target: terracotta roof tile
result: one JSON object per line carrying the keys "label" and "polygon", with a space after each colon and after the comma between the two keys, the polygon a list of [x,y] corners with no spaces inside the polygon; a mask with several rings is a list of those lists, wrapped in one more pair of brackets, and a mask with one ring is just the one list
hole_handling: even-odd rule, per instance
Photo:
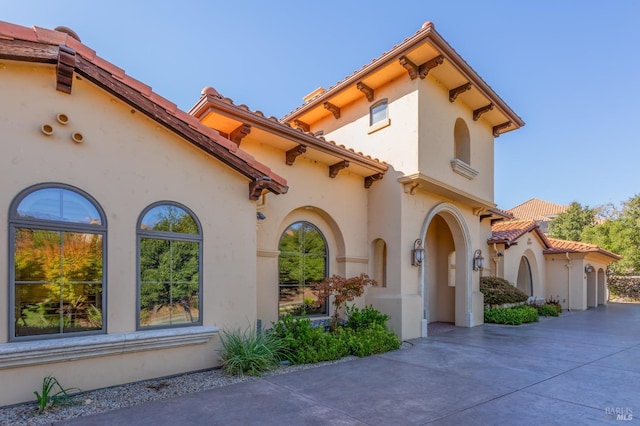
{"label": "terracotta roof tile", "polygon": [[599,253],[617,260],[621,259],[621,256],[612,252],[605,250],[594,244],[564,240],[553,238],[548,238],[551,246],[543,252],[546,254],[571,252],[576,253],[588,253],[592,252]]}
{"label": "terracotta roof tile", "polygon": [[444,54],[445,58],[453,63],[457,69],[469,79],[476,88],[491,98],[499,109],[514,122],[511,129],[523,126],[524,122],[502,99],[491,87],[446,41],[435,29],[435,25],[431,21],[426,21],[419,30],[412,35],[382,54],[325,90],[284,116],[280,121],[289,121],[312,104],[317,103],[322,98],[327,98],[352,84],[356,84],[357,80],[364,78],[367,73],[372,72],[379,66],[398,57],[404,51],[427,39],[439,50]]}
{"label": "terracotta roof tile", "polygon": [[46,44],[61,45],[67,45],[68,34],[61,32],[34,26],[34,30],[36,34],[36,41]]}
{"label": "terracotta roof tile", "polygon": [[489,244],[497,243],[504,244],[508,247],[516,243],[517,240],[524,235],[530,232],[535,232],[536,234],[547,248],[550,247],[547,237],[542,233],[539,226],[535,221],[529,220],[514,220],[512,221],[502,221],[497,223],[492,226],[492,236],[488,241]]}
{"label": "terracotta roof tile", "polygon": [[535,198],[533,198],[519,205],[508,210],[516,219],[523,220],[549,221],[555,216],[566,211],[568,206],[561,205]]}
{"label": "terracotta roof tile", "polygon": [[[210,153],[253,180],[257,175],[269,177],[273,184],[268,188],[277,193],[283,193],[287,190],[286,179],[271,171],[269,167],[259,162],[253,157],[238,148],[236,144],[221,136],[218,132],[203,125],[195,117],[178,109],[176,104],[152,91],[151,87],[127,75],[123,69],[96,55],[95,51],[86,46],[66,33],[37,27],[29,28],[6,22],[0,20],[0,42],[4,39],[14,39],[54,46],[64,45],[72,49],[88,62],[90,67],[95,67],[109,74],[127,88],[122,96],[129,102],[128,92],[136,92],[142,95],[152,103],[151,111],[147,111],[148,116],[158,119],[157,111],[162,110],[174,116],[176,120],[185,124],[195,132],[190,136],[184,136],[202,148],[208,147]],[[177,132],[173,120],[162,121],[157,121]],[[220,146],[229,152],[236,160],[228,160],[220,150]],[[53,64],[56,59],[49,51],[47,59]],[[24,58],[31,58],[23,52]]]}
{"label": "terracotta roof tile", "polygon": [[231,98],[223,96],[214,87],[206,86],[201,92],[201,98],[191,109],[189,113],[196,116],[201,107],[206,104],[207,100],[213,98],[231,106],[236,109],[250,114],[260,119],[267,120],[274,123],[274,125],[288,129],[289,131],[293,130],[308,137],[311,137],[323,145],[331,145],[331,149],[337,153],[343,155],[349,153],[350,156],[356,156],[376,163],[378,167],[386,169],[388,167],[386,163],[370,156],[346,147],[343,145],[337,145],[335,141],[328,141],[322,136],[317,136],[311,132],[306,132],[302,129],[298,127],[293,128],[288,122],[282,122],[273,116],[267,117],[260,111],[254,111],[244,104],[236,105]]}

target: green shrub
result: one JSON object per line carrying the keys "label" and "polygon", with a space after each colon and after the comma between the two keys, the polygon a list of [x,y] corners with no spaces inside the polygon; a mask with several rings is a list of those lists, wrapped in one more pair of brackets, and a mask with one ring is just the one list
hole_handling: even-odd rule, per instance
{"label": "green shrub", "polygon": [[556,305],[544,304],[537,307],[538,312],[540,316],[553,316],[557,317],[559,314],[558,310]]}
{"label": "green shrub", "polygon": [[389,316],[378,311],[370,305],[360,309],[354,305],[350,307],[348,306],[345,308],[347,319],[345,326],[356,331],[368,328],[373,325],[380,325],[386,328],[387,322],[390,318]]}
{"label": "green shrub", "polygon": [[387,328],[388,315],[382,314],[371,306],[361,309],[353,307],[346,309],[350,319],[343,325],[334,330],[325,331],[323,327],[314,327],[310,319],[305,317],[300,318],[284,317],[273,325],[272,333],[285,343],[287,352],[287,358],[294,364],[312,363],[331,360],[336,360],[348,355],[355,355],[361,357],[398,349],[401,343],[397,336]]}
{"label": "green shrub", "polygon": [[257,332],[255,328],[251,327],[243,331],[237,329],[229,331],[223,331],[221,335],[221,342],[223,346],[222,365],[225,372],[234,375],[244,375],[259,376],[264,372],[276,368],[281,360],[285,358],[287,353],[287,347],[284,341],[275,334],[270,332]]}
{"label": "green shrub", "polygon": [[500,305],[510,303],[518,303],[528,301],[528,295],[527,295],[518,289],[508,281],[497,277],[482,277],[480,281],[480,290],[484,296],[484,303],[490,305]]}
{"label": "green shrub", "polygon": [[548,305],[553,306],[556,310],[558,314],[561,314],[562,312],[562,307],[560,302],[559,299],[555,299],[552,297],[551,297],[547,299],[545,304]]}
{"label": "green shrub", "polygon": [[529,306],[516,306],[518,307],[506,308],[499,308],[489,309],[484,311],[484,321],[487,323],[507,324],[514,325],[519,325],[523,323],[536,322],[539,320],[539,315],[537,309]]}
{"label": "green shrub", "polygon": [[390,331],[384,326],[380,324],[373,324],[369,327],[356,331],[349,329],[348,337],[348,345],[350,353],[359,357],[363,357],[398,349],[402,344],[394,332]]}

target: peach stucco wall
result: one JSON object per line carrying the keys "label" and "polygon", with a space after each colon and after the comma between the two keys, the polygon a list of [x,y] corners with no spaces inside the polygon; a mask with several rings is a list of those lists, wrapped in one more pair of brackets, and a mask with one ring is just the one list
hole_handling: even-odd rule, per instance
{"label": "peach stucco wall", "polygon": [[[38,183],[61,183],[74,186],[92,195],[104,210],[108,223],[106,277],[107,304],[105,313],[108,334],[136,331],[136,223],[141,212],[152,203],[164,200],[175,201],[188,207],[196,214],[203,228],[203,298],[202,313],[204,326],[233,327],[253,323],[256,318],[256,262],[255,203],[248,200],[248,180],[133,109],[83,79],[74,78],[72,95],[55,91],[55,67],[4,61],[0,71],[0,90],[4,102],[0,103],[0,126],[3,154],[0,158],[0,225],[0,271],[8,271],[7,214],[12,199],[23,189]],[[0,383],[12,383],[12,392],[0,394],[0,405],[31,399],[43,376],[49,374],[56,376],[65,386],[88,389],[147,378],[212,367],[218,363],[219,339],[215,336],[206,344],[136,353],[27,367],[0,369]],[[0,302],[0,346],[8,345],[8,305]],[[77,145],[70,138],[71,132],[82,132],[86,142]],[[54,135],[46,136],[39,129],[44,122],[54,127]],[[58,124],[55,119],[57,113],[66,113],[70,119],[67,125]],[[6,272],[0,283],[0,294],[9,294]]]}

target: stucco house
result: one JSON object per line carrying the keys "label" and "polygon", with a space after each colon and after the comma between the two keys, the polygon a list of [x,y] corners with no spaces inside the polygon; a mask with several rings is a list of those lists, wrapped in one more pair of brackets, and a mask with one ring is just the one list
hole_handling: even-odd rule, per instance
{"label": "stucco house", "polygon": [[491,255],[491,264],[487,272],[491,275],[504,278],[513,283],[522,291],[532,297],[542,299],[552,298],[558,300],[564,309],[582,310],[607,303],[608,295],[606,271],[609,263],[621,259],[619,255],[612,253],[593,244],[563,240],[547,237],[536,220],[511,220],[496,222],[492,227],[492,235],[488,242]]}
{"label": "stucco house", "polygon": [[[236,103],[209,86],[187,113],[91,50],[71,30],[31,28],[0,22],[0,92],[6,101],[0,107],[0,125],[4,154],[0,159],[0,205],[0,241],[0,269],[9,271],[0,282],[0,291],[10,296],[0,307],[0,382],[12,382],[12,394],[0,393],[0,405],[29,400],[44,376],[52,374],[66,385],[89,389],[218,366],[219,330],[261,323],[264,328],[284,314],[328,317],[332,306],[314,295],[314,284],[326,276],[368,274],[379,282],[357,302],[371,305],[391,316],[391,325],[403,340],[428,335],[428,323],[444,321],[469,328],[483,323],[483,298],[479,290],[480,275],[503,275],[534,295],[566,297],[568,307],[579,309],[605,300],[600,296],[606,264],[614,255],[592,247],[552,241],[533,222],[502,235],[491,231],[513,217],[494,205],[494,141],[500,134],[523,127],[524,122],[441,36],[429,21],[411,36],[327,90],[314,90],[300,106],[280,120]],[[592,279],[577,274],[590,265],[594,270]],[[524,258],[529,266],[529,278],[518,268]]]}

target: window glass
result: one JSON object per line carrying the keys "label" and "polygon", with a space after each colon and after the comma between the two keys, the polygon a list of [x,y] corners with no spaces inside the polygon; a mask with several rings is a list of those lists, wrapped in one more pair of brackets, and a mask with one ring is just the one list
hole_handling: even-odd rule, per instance
{"label": "window glass", "polygon": [[370,125],[372,125],[388,118],[388,108],[387,110],[388,105],[386,100],[382,100],[374,105],[370,109]]}
{"label": "window glass", "polygon": [[26,338],[42,335],[65,335],[78,332],[99,331],[104,330],[103,315],[103,278],[106,229],[100,226],[104,221],[97,207],[85,196],[66,188],[47,187],[32,191],[22,198],[11,212],[10,228],[12,233],[11,250],[11,283],[13,291],[12,338]]}
{"label": "window glass", "polygon": [[200,229],[195,217],[184,208],[171,204],[164,204],[151,207],[141,218],[139,231],[139,328],[164,327],[197,323],[201,323],[200,309],[201,299],[201,238]]}
{"label": "window glass", "polygon": [[323,235],[315,226],[307,222],[295,222],[281,236],[279,247],[280,252],[279,261],[279,315],[324,315],[328,313],[326,300],[320,300],[314,292],[315,284],[327,277],[327,246]]}
{"label": "window glass", "polygon": [[18,206],[17,211],[17,216],[22,218],[69,222],[87,224],[98,225],[102,224],[101,217],[96,208],[89,200],[79,194],[67,189],[54,187],[41,189],[33,192],[24,197]]}

